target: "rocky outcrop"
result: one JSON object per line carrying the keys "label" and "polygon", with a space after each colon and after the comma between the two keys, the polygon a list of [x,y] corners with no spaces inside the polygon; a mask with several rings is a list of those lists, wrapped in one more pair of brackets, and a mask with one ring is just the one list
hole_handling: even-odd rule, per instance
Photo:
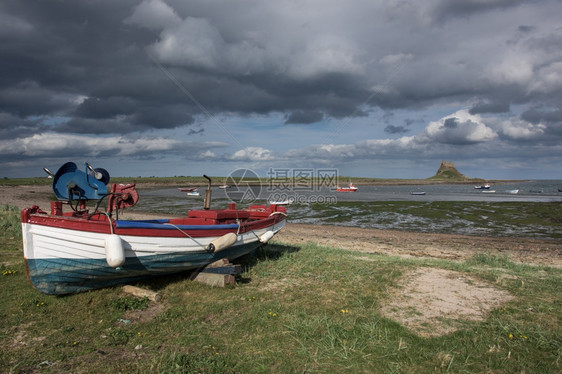
{"label": "rocky outcrop", "polygon": [[452,179],[456,180],[463,179],[467,179],[469,178],[458,171],[453,163],[443,160],[437,172],[433,178],[440,179]]}

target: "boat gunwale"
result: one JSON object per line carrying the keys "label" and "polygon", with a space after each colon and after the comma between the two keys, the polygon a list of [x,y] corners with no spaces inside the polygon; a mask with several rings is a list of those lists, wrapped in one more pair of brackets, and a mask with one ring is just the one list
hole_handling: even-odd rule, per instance
{"label": "boat gunwale", "polygon": [[238,223],[219,224],[215,223],[192,225],[186,225],[171,223],[173,219],[133,220],[112,220],[111,224],[106,220],[89,220],[85,218],[77,217],[48,215],[43,213],[32,213],[27,209],[22,212],[22,223],[53,227],[66,230],[90,232],[108,234],[114,233],[119,235],[169,237],[183,237],[187,233],[193,237],[203,237],[220,236],[230,232],[245,233],[254,230],[265,229],[285,220],[285,216],[281,214],[274,214],[253,220],[245,220]]}

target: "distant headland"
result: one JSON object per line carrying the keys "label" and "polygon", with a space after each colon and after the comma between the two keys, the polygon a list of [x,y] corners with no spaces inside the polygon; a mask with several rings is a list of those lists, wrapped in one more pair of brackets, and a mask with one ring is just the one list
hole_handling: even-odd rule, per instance
{"label": "distant headland", "polygon": [[443,160],[441,163],[439,168],[434,176],[427,179],[440,180],[466,181],[471,179],[459,172],[456,168],[453,162]]}

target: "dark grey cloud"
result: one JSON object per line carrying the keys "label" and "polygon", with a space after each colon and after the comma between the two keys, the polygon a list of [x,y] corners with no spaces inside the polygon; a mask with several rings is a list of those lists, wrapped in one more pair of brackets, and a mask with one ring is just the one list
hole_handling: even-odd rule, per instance
{"label": "dark grey cloud", "polygon": [[529,33],[535,30],[536,30],[536,28],[535,26],[527,25],[521,25],[517,28],[519,32],[525,33]]}
{"label": "dark grey cloud", "polygon": [[502,113],[509,112],[510,108],[509,103],[503,102],[478,102],[470,108],[470,113],[473,114],[496,113]]}
{"label": "dark grey cloud", "polygon": [[541,137],[544,144],[560,144],[560,139],[562,136],[562,111],[558,108],[555,109],[551,108],[534,108],[521,113],[521,119],[531,124],[544,128],[543,132],[544,136]]}
{"label": "dark grey cloud", "polygon": [[434,6],[433,10],[435,19],[445,19],[448,17],[467,17],[477,13],[503,9],[517,6],[524,3],[529,3],[536,2],[533,0],[484,0],[486,1],[478,0],[458,0],[454,1],[442,0],[438,0]]}
{"label": "dark grey cloud", "polygon": [[[58,130],[84,132],[83,124],[96,120],[114,124],[115,133],[190,125],[201,110],[176,85],[181,84],[211,113],[232,112],[242,114],[283,112],[290,113],[288,123],[308,123],[315,118],[367,116],[366,107],[401,108],[431,104],[448,98],[455,99],[510,93],[514,101],[531,101],[526,83],[513,85],[509,78],[494,83],[486,76],[487,62],[477,51],[450,49],[466,38],[479,38],[480,32],[474,29],[476,22],[451,33],[426,25],[418,13],[427,7],[425,1],[402,8],[389,7],[381,14],[379,6],[359,1],[357,11],[350,7],[340,9],[335,3],[328,5],[325,20],[311,13],[297,15],[295,19],[273,17],[276,12],[287,9],[286,5],[254,4],[264,16],[255,17],[242,11],[239,4],[223,3],[219,8],[215,3],[130,0],[116,3],[106,2],[8,1],[3,3],[2,10],[7,21],[0,29],[2,66],[11,72],[0,79],[0,102],[6,112],[21,117],[40,115],[71,117],[70,126],[61,126]],[[498,0],[485,2],[469,0],[454,2],[442,1],[427,8],[443,17],[458,17],[527,5],[525,1]],[[560,47],[561,35],[553,30],[550,34],[536,35],[536,25],[521,23],[505,36],[506,41],[517,33],[530,34],[529,39],[518,39],[521,47],[547,52]],[[509,106],[509,101],[492,97],[472,109],[474,113],[495,113]],[[158,111],[146,107],[184,105],[184,114],[158,120]],[[389,23],[374,27],[364,17],[369,14],[375,18],[387,15]],[[397,32],[402,22],[410,24],[412,30]],[[177,81],[173,82],[160,67],[166,69]],[[556,53],[548,60],[559,61],[560,54]],[[370,39],[363,38],[369,28]]]}
{"label": "dark grey cloud", "polygon": [[24,119],[5,112],[0,112],[0,139],[11,139],[31,136],[36,133],[47,130],[45,126],[41,125],[41,118],[29,119]]}
{"label": "dark grey cloud", "polygon": [[449,118],[445,119],[444,123],[444,127],[448,129],[455,129],[459,127],[459,119],[454,117]]}
{"label": "dark grey cloud", "polygon": [[529,110],[522,113],[521,116],[522,119],[531,123],[536,124],[542,122],[554,124],[562,123],[562,110],[558,109],[553,109],[555,110],[550,109],[542,110],[534,108]]}
{"label": "dark grey cloud", "polygon": [[[179,0],[69,1],[4,0],[0,5],[0,139],[30,142],[34,135],[46,140],[46,132],[75,139],[84,147],[94,144],[72,136],[146,136],[192,126],[181,133],[186,136],[207,135],[209,123],[222,116],[237,117],[285,115],[285,124],[327,123],[335,119],[343,123],[354,118],[372,116],[373,112],[400,110],[412,119],[422,117],[415,112],[447,107],[427,119],[429,128],[416,135],[419,144],[486,145],[499,140],[516,144],[549,138],[549,145],[562,141],[561,109],[562,93],[562,31],[557,15],[562,12],[562,3],[554,0],[482,0],[377,2],[357,0],[348,3],[326,0],[320,12],[313,3],[271,2],[250,2]],[[412,123],[391,115],[364,130],[402,135],[412,131]],[[284,152],[253,151],[248,159],[269,159]],[[469,115],[483,115],[478,120],[455,117],[451,113],[470,106]],[[59,143],[74,152],[80,147]],[[142,141],[134,144],[142,155]],[[2,143],[11,153],[10,143]]]}
{"label": "dark grey cloud", "polygon": [[385,132],[391,134],[402,134],[406,133],[410,131],[409,129],[403,126],[387,125],[384,129]]}
{"label": "dark grey cloud", "polygon": [[324,118],[324,113],[317,111],[297,111],[289,114],[286,118],[285,124],[310,124],[322,121]]}
{"label": "dark grey cloud", "polygon": [[408,118],[404,120],[404,122],[406,126],[410,126],[416,123],[423,122],[423,120],[417,119],[418,120],[414,119],[412,119]]}
{"label": "dark grey cloud", "polygon": [[76,116],[86,118],[98,119],[115,117],[121,115],[132,115],[138,107],[138,104],[131,97],[106,97],[102,98],[88,97],[75,109],[74,113]]}

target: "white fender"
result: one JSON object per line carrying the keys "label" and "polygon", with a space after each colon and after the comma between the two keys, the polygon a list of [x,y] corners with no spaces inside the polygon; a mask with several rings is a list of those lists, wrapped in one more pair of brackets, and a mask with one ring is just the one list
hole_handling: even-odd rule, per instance
{"label": "white fender", "polygon": [[124,264],[125,262],[125,253],[122,241],[119,235],[111,234],[106,238],[105,243],[105,249],[106,259],[109,266],[116,268]]}
{"label": "white fender", "polygon": [[260,236],[259,239],[260,242],[265,244],[266,243],[274,236],[274,232],[270,230]]}
{"label": "white fender", "polygon": [[210,252],[219,252],[230,247],[231,246],[237,241],[237,235],[234,233],[228,233],[210,242],[207,248]]}

